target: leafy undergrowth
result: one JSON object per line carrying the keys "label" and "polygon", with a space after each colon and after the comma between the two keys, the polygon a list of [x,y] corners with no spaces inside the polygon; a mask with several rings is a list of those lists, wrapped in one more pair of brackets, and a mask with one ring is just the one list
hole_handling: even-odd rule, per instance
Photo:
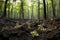
{"label": "leafy undergrowth", "polygon": [[25,20],[21,20],[7,19],[0,19],[0,40],[58,40],[60,37],[60,33],[59,35],[60,31],[60,19],[48,20],[43,20],[45,21],[42,20],[41,19],[39,24],[39,20],[27,20],[23,19]]}

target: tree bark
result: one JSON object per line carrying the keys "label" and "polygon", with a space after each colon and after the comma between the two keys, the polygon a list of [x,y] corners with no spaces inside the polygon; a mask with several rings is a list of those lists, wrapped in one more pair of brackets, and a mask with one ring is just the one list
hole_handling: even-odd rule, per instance
{"label": "tree bark", "polygon": [[8,0],[6,0],[5,3],[4,8],[4,12],[2,16],[0,17],[5,18],[6,16],[6,12],[7,4]]}
{"label": "tree bark", "polygon": [[28,20],[29,18],[29,8],[28,10]]}
{"label": "tree bark", "polygon": [[47,3],[47,18],[49,18],[49,14],[48,5],[48,1]]}
{"label": "tree bark", "polygon": [[51,0],[52,4],[53,12],[53,18],[55,18],[56,17],[55,12],[55,3],[54,5],[53,0]]}
{"label": "tree bark", "polygon": [[44,12],[44,19],[47,19],[46,14],[46,7],[45,0],[43,0]]}
{"label": "tree bark", "polygon": [[8,7],[8,19],[11,15],[10,14],[10,0],[9,0]]}
{"label": "tree bark", "polygon": [[23,0],[21,0],[21,10],[20,11],[22,12],[20,12],[23,20],[24,18],[24,9],[23,4]]}
{"label": "tree bark", "polygon": [[40,21],[40,0],[38,0],[38,18]]}
{"label": "tree bark", "polygon": [[31,19],[33,19],[33,3],[32,6],[32,10]]}

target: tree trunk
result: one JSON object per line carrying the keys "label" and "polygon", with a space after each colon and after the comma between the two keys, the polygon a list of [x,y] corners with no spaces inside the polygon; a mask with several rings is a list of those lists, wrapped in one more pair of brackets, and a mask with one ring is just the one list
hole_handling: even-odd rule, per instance
{"label": "tree trunk", "polygon": [[33,3],[32,6],[32,10],[31,19],[33,19]]}
{"label": "tree trunk", "polygon": [[9,0],[8,7],[8,19],[11,15],[10,14],[10,0]]}
{"label": "tree trunk", "polygon": [[11,18],[13,18],[13,6],[12,4],[11,14]]}
{"label": "tree trunk", "polygon": [[48,18],[46,16],[46,7],[45,0],[43,0],[44,12],[44,19]]}
{"label": "tree trunk", "polygon": [[48,15],[49,14],[48,11],[48,1],[47,4],[47,18],[49,18]]}
{"label": "tree trunk", "polygon": [[40,0],[38,0],[38,18],[40,21]]}
{"label": "tree trunk", "polygon": [[29,18],[29,8],[28,10],[28,20]]}
{"label": "tree trunk", "polygon": [[4,12],[2,16],[0,17],[5,18],[6,16],[6,9],[8,0],[6,0],[5,3],[4,8]]}
{"label": "tree trunk", "polygon": [[23,20],[24,18],[24,9],[23,4],[23,0],[21,0],[21,10],[20,11],[22,12],[20,12]]}
{"label": "tree trunk", "polygon": [[3,11],[2,10],[2,2],[4,1],[0,1],[1,5],[0,3],[0,18],[1,16]]}
{"label": "tree trunk", "polygon": [[55,12],[55,3],[54,5],[53,0],[51,0],[52,4],[53,12],[53,18],[55,18],[56,17]]}
{"label": "tree trunk", "polygon": [[59,8],[60,6],[60,0],[59,1]]}
{"label": "tree trunk", "polygon": [[59,17],[60,13],[60,0],[59,1],[59,11],[58,16],[60,19],[60,15]]}

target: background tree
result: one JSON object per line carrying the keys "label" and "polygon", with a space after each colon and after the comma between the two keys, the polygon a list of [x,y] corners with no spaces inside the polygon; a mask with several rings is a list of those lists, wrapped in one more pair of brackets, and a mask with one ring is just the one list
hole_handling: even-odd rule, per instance
{"label": "background tree", "polygon": [[8,2],[8,19],[10,16],[10,0]]}
{"label": "background tree", "polygon": [[46,15],[46,7],[45,0],[43,0],[44,10],[44,18],[46,19],[47,18]]}
{"label": "background tree", "polygon": [[28,10],[28,20],[29,18],[29,8]]}
{"label": "background tree", "polygon": [[2,16],[0,17],[3,17],[1,18],[6,17],[6,12],[7,4],[8,0],[6,0],[5,3],[4,8],[4,12]]}
{"label": "background tree", "polygon": [[40,19],[40,0],[38,0],[38,19]]}
{"label": "background tree", "polygon": [[55,13],[56,15],[55,10],[55,3],[54,2],[56,1],[52,0],[51,0],[52,4],[53,16],[54,19],[56,17]]}
{"label": "background tree", "polygon": [[22,17],[23,20],[24,18],[24,9],[23,4],[23,0],[21,0],[21,8],[20,13]]}
{"label": "background tree", "polygon": [[33,15],[34,11],[33,13],[34,7],[34,0],[32,0],[32,8],[31,19],[33,19]]}
{"label": "background tree", "polygon": [[4,8],[4,1],[2,1],[4,0],[0,1],[0,18],[2,16]]}

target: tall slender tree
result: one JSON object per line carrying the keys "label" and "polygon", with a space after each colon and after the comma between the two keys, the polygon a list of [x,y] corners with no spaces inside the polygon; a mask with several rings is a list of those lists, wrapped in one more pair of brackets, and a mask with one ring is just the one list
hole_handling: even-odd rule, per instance
{"label": "tall slender tree", "polygon": [[10,16],[10,0],[9,0],[8,7],[8,19]]}
{"label": "tall slender tree", "polygon": [[38,19],[40,19],[40,0],[38,0]]}
{"label": "tall slender tree", "polygon": [[48,16],[49,13],[48,6],[48,1],[47,3],[47,18],[49,18],[49,14]]}
{"label": "tall slender tree", "polygon": [[20,11],[22,18],[23,20],[24,18],[24,12],[23,1],[25,0],[21,0],[21,4]]}
{"label": "tall slender tree", "polygon": [[28,10],[28,20],[29,18],[29,8]]}
{"label": "tall slender tree", "polygon": [[35,18],[34,17],[34,5],[36,1],[37,0],[31,0],[32,4],[32,10],[31,19]]}
{"label": "tall slender tree", "polygon": [[11,18],[13,18],[13,14],[12,16],[13,12],[13,6],[12,4],[11,13]]}
{"label": "tall slender tree", "polygon": [[60,6],[60,0],[59,1],[59,8]]}
{"label": "tall slender tree", "polygon": [[2,3],[5,1],[0,1],[0,16],[1,18],[2,10]]}
{"label": "tall slender tree", "polygon": [[32,3],[32,10],[31,19],[33,19],[33,7],[34,5]]}
{"label": "tall slender tree", "polygon": [[[60,15],[60,0],[59,1],[59,11],[58,15]],[[60,19],[60,16],[59,17]]]}
{"label": "tall slender tree", "polygon": [[44,19],[48,18],[46,16],[46,7],[45,0],[43,0],[44,12]]}
{"label": "tall slender tree", "polygon": [[6,0],[5,3],[4,8],[4,12],[2,16],[1,15],[2,18],[6,17],[6,12],[7,4],[8,0]]}
{"label": "tall slender tree", "polygon": [[55,12],[55,5],[54,0],[51,0],[53,12],[53,18],[55,18],[56,17]]}

